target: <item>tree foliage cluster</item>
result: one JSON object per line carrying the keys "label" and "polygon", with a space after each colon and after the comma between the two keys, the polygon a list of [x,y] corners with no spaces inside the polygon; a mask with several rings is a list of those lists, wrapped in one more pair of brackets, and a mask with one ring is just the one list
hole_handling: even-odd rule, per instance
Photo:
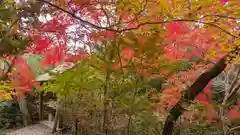
{"label": "tree foliage cluster", "polygon": [[[69,1],[61,0],[55,0],[49,1],[45,0],[23,1],[18,2],[9,0],[3,0],[0,6],[0,12],[1,29],[0,54],[3,64],[0,94],[2,98],[9,98],[14,89],[19,101],[27,94],[34,93],[33,89],[40,89],[45,92],[52,92],[57,95],[61,113],[66,115],[66,122],[67,126],[78,123],[79,131],[86,134],[155,134],[172,135],[174,130],[184,127],[192,127],[190,125],[218,127],[225,135],[236,132],[238,124],[239,112],[238,92],[240,85],[238,80],[239,72],[239,48],[240,44],[239,29],[240,4],[238,0],[210,0],[206,1],[192,0],[134,0],[130,1],[124,0],[103,1],[89,0],[73,0]],[[55,75],[55,78],[42,86],[37,82],[36,77],[40,72],[45,72],[63,63],[74,63],[74,67],[63,73]],[[31,58],[22,57],[27,54],[38,59],[38,66],[31,64]]]}

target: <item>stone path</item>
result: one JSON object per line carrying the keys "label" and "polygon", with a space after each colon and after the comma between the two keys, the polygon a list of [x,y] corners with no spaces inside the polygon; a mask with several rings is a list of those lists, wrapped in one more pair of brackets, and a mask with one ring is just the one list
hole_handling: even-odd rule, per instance
{"label": "stone path", "polygon": [[41,124],[36,124],[32,125],[19,129],[16,130],[5,134],[6,135],[51,135],[52,128],[51,127],[52,125],[50,124],[49,126],[49,122],[43,122],[45,121],[41,122],[39,123]]}

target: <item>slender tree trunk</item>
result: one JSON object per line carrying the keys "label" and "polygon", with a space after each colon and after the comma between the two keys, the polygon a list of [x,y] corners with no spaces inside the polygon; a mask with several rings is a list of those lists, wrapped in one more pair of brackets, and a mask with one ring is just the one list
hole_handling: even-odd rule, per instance
{"label": "slender tree trunk", "polygon": [[26,97],[22,97],[24,98],[20,98],[18,101],[19,107],[22,114],[23,122],[24,126],[26,126],[30,124],[31,124],[31,118],[28,110]]}
{"label": "slender tree trunk", "polygon": [[136,84],[135,83],[136,87],[134,89],[134,93],[133,94],[131,106],[129,110],[128,116],[129,116],[128,120],[127,129],[127,135],[131,135],[131,126],[132,120],[133,112],[132,108],[134,104],[136,96],[138,89],[137,91],[138,87],[138,79],[137,77]]}
{"label": "slender tree trunk", "polygon": [[59,115],[60,111],[59,108],[60,110],[60,102],[58,99],[57,104],[57,106],[55,114],[54,125],[53,126],[52,133],[55,133],[57,130],[59,123],[60,113]]}
{"label": "slender tree trunk", "polygon": [[177,123],[177,126],[175,131],[175,135],[181,135],[181,120],[179,120],[175,123]]}
{"label": "slender tree trunk", "polygon": [[52,131],[52,133],[55,133],[57,130],[58,123],[59,117],[59,111],[57,109],[55,115],[54,123]]}
{"label": "slender tree trunk", "polygon": [[108,135],[108,120],[109,122],[108,113],[108,108],[109,104],[108,97],[108,85],[109,75],[107,72],[106,79],[106,83],[104,87],[104,96],[103,94],[104,98],[104,103],[103,118],[103,129],[105,133],[105,135]]}
{"label": "slender tree trunk", "polygon": [[77,118],[73,123],[72,128],[72,135],[78,135],[78,122],[79,122]]}
{"label": "slender tree trunk", "polygon": [[178,102],[170,111],[170,113],[166,119],[163,131],[163,135],[171,135],[173,134],[173,130],[174,124],[175,122],[178,118],[185,110],[181,105],[182,102],[186,101],[190,101],[194,100],[197,95],[204,89],[209,82],[211,80],[217,76],[225,69],[226,65],[225,60],[227,56],[224,56],[220,61],[215,64],[213,68],[199,76],[196,80],[185,93],[183,98],[180,100]]}
{"label": "slender tree trunk", "polygon": [[43,120],[43,92],[40,92],[39,97],[39,121]]}

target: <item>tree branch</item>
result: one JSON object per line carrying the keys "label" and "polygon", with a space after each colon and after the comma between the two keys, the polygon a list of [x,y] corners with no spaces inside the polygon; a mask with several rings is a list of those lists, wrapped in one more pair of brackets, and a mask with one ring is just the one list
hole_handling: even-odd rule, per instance
{"label": "tree branch", "polygon": [[111,26],[111,22],[106,10],[104,9],[103,5],[101,5],[101,9],[103,12],[106,18],[107,26]]}
{"label": "tree branch", "polygon": [[222,105],[220,108],[220,115],[222,127],[223,133],[225,135],[227,135],[227,129],[225,128],[228,128],[224,125],[226,124],[225,121],[224,112],[224,108],[226,104],[228,99],[229,99],[231,91],[233,91],[233,89],[235,85],[238,80],[238,76],[240,72],[240,69],[237,69],[237,72],[235,77],[230,86],[231,87],[227,87],[229,78],[228,77],[229,73],[226,74],[225,79],[225,85],[226,83],[225,90],[225,95],[223,100]]}
{"label": "tree branch", "polygon": [[216,17],[228,19],[239,20],[240,18],[227,16],[223,15],[219,15],[221,14],[217,15],[219,14],[215,14],[211,15],[206,15],[200,18],[203,19],[201,18],[212,17]]}
{"label": "tree branch", "polygon": [[52,3],[45,0],[37,0],[37,1],[45,3],[57,9],[70,15],[83,23],[88,25],[94,28],[99,29],[104,29],[114,31],[114,30],[109,29],[111,28],[106,27],[102,27],[94,24],[85,20],[84,20],[76,15],[76,14],[66,10],[54,4],[52,4]]}
{"label": "tree branch", "polygon": [[186,101],[184,100],[190,101],[194,100],[195,97],[203,90],[210,80],[214,78],[220,74],[225,68],[226,66],[225,61],[226,57],[225,55],[218,63],[217,62],[213,68],[199,76],[197,79],[190,87],[184,95],[184,98],[179,101],[170,111],[170,115],[166,119],[163,131],[163,135],[172,135],[173,133],[174,122],[178,119],[178,117],[186,110],[181,107],[181,102]]}
{"label": "tree branch", "polygon": [[[131,23],[137,20],[137,17],[143,13],[147,6],[148,2],[148,0],[145,0],[143,7],[135,14],[134,13],[134,18],[126,22],[123,22],[126,24]],[[122,18],[122,13],[119,18],[118,22],[110,26],[112,27],[117,26],[122,24],[121,21],[122,21],[121,16]]]}
{"label": "tree branch", "polygon": [[235,35],[228,31],[215,24],[207,22],[204,22],[196,20],[182,19],[177,19],[175,20],[162,21],[152,22],[145,22],[137,25],[136,27],[132,28],[125,29],[117,31],[118,32],[122,32],[126,31],[135,30],[141,27],[142,26],[147,25],[151,25],[156,24],[154,25],[159,24],[163,24],[173,22],[190,22],[203,24],[215,27],[216,28],[229,35],[235,38],[236,38],[240,39],[240,37],[236,35]]}
{"label": "tree branch", "polygon": [[[204,73],[198,77],[194,83],[189,87],[184,95],[170,111],[170,113],[166,119],[163,131],[163,135],[172,135],[173,133],[174,122],[178,119],[178,117],[186,110],[180,105],[185,101],[193,101],[198,94],[200,94],[207,85],[211,80],[219,75],[225,68],[227,66],[226,61],[227,58],[230,58],[230,61],[234,58],[230,56],[230,53],[227,54],[227,55],[223,57],[209,70]],[[233,51],[233,53],[237,53],[237,57],[239,54],[239,50],[240,48],[236,47]]]}
{"label": "tree branch", "polygon": [[229,132],[231,132],[235,130],[240,129],[240,126],[239,126],[229,129]]}
{"label": "tree branch", "polygon": [[57,9],[70,15],[81,22],[92,27],[96,29],[100,29],[112,31],[120,33],[133,30],[136,30],[143,26],[148,25],[156,25],[163,24],[171,22],[190,22],[203,24],[208,25],[214,27],[231,36],[235,38],[240,38],[239,36],[233,34],[225,29],[224,29],[217,25],[209,22],[205,22],[197,20],[185,19],[176,19],[164,21],[148,22],[144,22],[137,25],[136,27],[132,28],[126,28],[118,30],[117,29],[113,29],[109,27],[105,27],[99,26],[83,19],[79,17],[73,13],[62,8],[45,0],[37,0],[37,1],[45,3]]}

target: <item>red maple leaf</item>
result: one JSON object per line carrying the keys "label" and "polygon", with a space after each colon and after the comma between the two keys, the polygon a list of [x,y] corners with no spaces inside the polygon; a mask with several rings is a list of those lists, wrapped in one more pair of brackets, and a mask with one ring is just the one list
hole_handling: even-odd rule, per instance
{"label": "red maple leaf", "polygon": [[48,38],[36,36],[32,39],[34,40],[33,44],[35,45],[30,45],[30,47],[33,47],[28,51],[35,54],[38,54],[42,53],[47,50],[50,46],[52,41]]}
{"label": "red maple leaf", "polygon": [[240,105],[238,105],[234,106],[228,113],[227,116],[229,120],[237,119],[240,118],[240,110],[239,112]]}
{"label": "red maple leaf", "polygon": [[[65,17],[64,19],[63,15],[60,14],[56,16],[51,20],[45,23],[41,24],[40,28],[38,29],[45,32],[58,33],[56,32],[60,33],[64,33],[67,28],[71,23],[71,19]],[[64,21],[66,20],[70,20],[68,22]]]}
{"label": "red maple leaf", "polygon": [[67,62],[75,62],[81,60],[89,58],[88,57],[88,53],[84,52],[85,53],[82,53],[74,55],[67,56],[67,59],[66,57],[64,61]]}
{"label": "red maple leaf", "polygon": [[44,54],[44,58],[41,62],[41,65],[44,66],[53,65],[63,62],[65,56],[66,50],[66,49],[65,45],[60,45],[56,46],[50,49]]}
{"label": "red maple leaf", "polygon": [[177,22],[170,22],[170,24],[169,22],[167,26],[168,32],[168,39],[171,41],[175,39],[178,35],[183,34],[189,30],[187,25],[183,23]]}
{"label": "red maple leaf", "polygon": [[132,59],[134,55],[134,50],[131,48],[124,48],[120,55],[121,55],[121,57],[123,60],[127,60],[128,61]]}
{"label": "red maple leaf", "polygon": [[112,70],[116,70],[120,69],[120,65],[118,64],[114,64],[111,66]]}
{"label": "red maple leaf", "polygon": [[22,93],[19,95],[26,93],[28,93],[32,91],[32,87],[36,87],[37,88],[39,87],[39,83],[35,81],[35,75],[31,70],[31,68],[26,61],[22,57],[18,57],[14,62],[14,68],[16,68],[16,71],[11,74],[9,78],[11,81],[12,86],[13,86],[17,93]]}
{"label": "red maple leaf", "polygon": [[111,39],[115,39],[116,35],[116,32],[107,30],[102,32],[102,36],[104,36],[106,38]]}
{"label": "red maple leaf", "polygon": [[[175,31],[170,29],[170,32],[173,36],[170,34],[171,38],[171,44],[166,46],[164,49],[165,51],[165,55],[169,58],[173,60],[186,59],[190,58],[193,56],[203,59],[208,53],[210,48],[218,48],[218,42],[212,37],[210,32],[208,30],[201,28],[197,28],[187,32],[181,32],[181,30],[175,30],[178,32],[173,32]],[[172,27],[178,27],[175,29],[178,29],[179,25],[174,26]],[[177,33],[182,33],[180,34],[175,34]]]}

